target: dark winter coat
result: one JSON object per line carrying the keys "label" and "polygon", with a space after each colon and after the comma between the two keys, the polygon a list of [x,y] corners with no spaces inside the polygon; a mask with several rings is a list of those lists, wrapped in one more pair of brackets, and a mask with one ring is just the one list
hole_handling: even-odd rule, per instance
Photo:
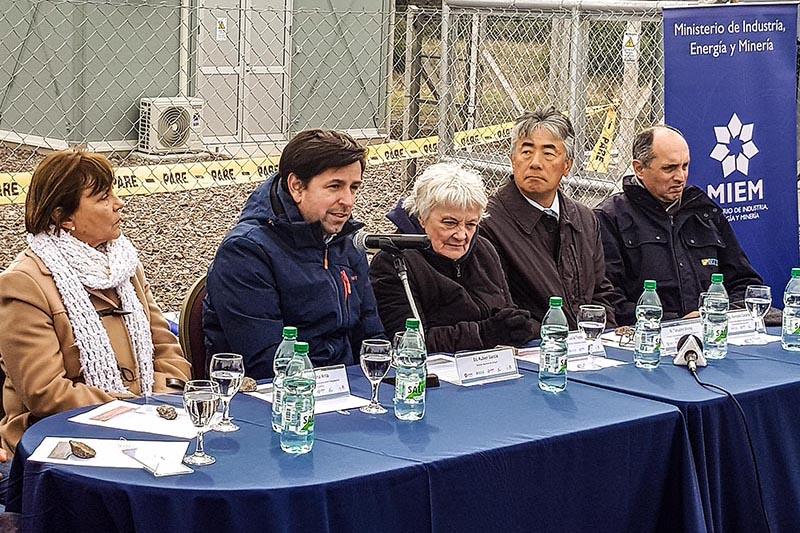
{"label": "dark winter coat", "polygon": [[[431,250],[407,250],[402,252],[408,267],[409,284],[421,317],[426,337],[428,351],[452,353],[461,350],[472,350],[493,347],[481,336],[478,321],[491,317],[493,309],[501,309],[513,306],[497,253],[489,242],[476,233],[466,254],[455,261],[440,255]],[[374,258],[370,266],[370,277],[378,304],[379,313],[388,336],[404,329],[405,319],[413,315],[402,285],[393,265],[392,255],[381,251]],[[419,223],[409,217],[399,204],[387,217],[406,232],[423,233]]]}
{"label": "dark winter coat", "polygon": [[326,243],[320,223],[310,224],[305,221],[276,175],[255,190],[246,203],[238,223],[224,239],[209,270],[203,320],[208,353],[233,352],[243,354],[247,375],[257,379],[271,377],[274,353],[282,338],[282,326],[295,326],[299,329],[298,339],[310,343],[310,358],[314,365],[351,364],[357,361],[362,339],[384,335],[369,280],[367,258],[353,247],[351,234],[364,225],[349,220],[341,232]]}
{"label": "dark winter coat", "polygon": [[743,302],[746,285],[763,283],[761,278],[751,265],[721,209],[699,187],[689,186],[684,190],[680,206],[668,214],[663,205],[644,188],[632,182],[630,175],[623,179],[623,191],[604,201],[595,211],[601,227],[608,275],[618,294],[617,316],[619,324],[631,324],[635,321],[634,312],[645,279],[654,279],[657,283],[657,290],[663,306],[665,319],[679,318],[698,308],[699,295],[709,287],[711,274],[721,272],[732,304]]}
{"label": "dark winter coat", "polygon": [[557,261],[539,239],[536,227],[546,215],[528,202],[512,179],[491,198],[487,210],[490,216],[482,222],[482,234],[494,244],[506,275],[513,300],[517,306],[530,311],[533,319],[540,323],[548,309],[550,296],[561,296],[564,300],[564,310],[571,328],[577,328],[577,315],[581,304],[598,304],[607,308],[607,324],[610,328],[616,324],[614,316],[613,287],[605,275],[605,262],[598,224],[590,209],[571,199],[559,191],[560,214],[558,225],[560,243]]}

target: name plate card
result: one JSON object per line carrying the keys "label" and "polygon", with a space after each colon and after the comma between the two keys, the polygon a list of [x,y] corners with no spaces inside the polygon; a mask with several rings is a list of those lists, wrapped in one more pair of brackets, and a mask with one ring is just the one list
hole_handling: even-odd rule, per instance
{"label": "name plate card", "polygon": [[489,350],[459,353],[455,354],[456,368],[460,384],[467,386],[505,380],[520,377],[513,349],[509,347]]}
{"label": "name plate card", "polygon": [[316,381],[316,387],[314,393],[314,398],[321,398],[344,395],[350,395],[350,390],[348,376],[344,365],[327,366],[314,369]]}
{"label": "name plate card", "polygon": [[681,337],[688,334],[695,335],[703,341],[703,327],[701,319],[690,319],[686,320],[679,320],[662,323],[661,328],[661,356],[674,356],[677,352],[677,344]]}
{"label": "name plate card", "polygon": [[755,334],[756,326],[755,321],[747,310],[737,310],[728,312],[728,337],[736,335],[748,335]]}
{"label": "name plate card", "polygon": [[589,351],[589,343],[581,331],[573,331],[568,333],[567,342],[567,354],[568,358],[588,355]]}

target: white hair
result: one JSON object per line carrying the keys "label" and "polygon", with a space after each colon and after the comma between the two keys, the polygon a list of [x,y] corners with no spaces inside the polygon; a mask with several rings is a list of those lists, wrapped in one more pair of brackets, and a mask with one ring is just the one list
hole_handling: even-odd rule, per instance
{"label": "white hair", "polygon": [[479,174],[456,163],[439,163],[430,166],[416,179],[411,194],[403,201],[403,207],[409,214],[417,216],[421,221],[426,220],[434,208],[441,206],[465,210],[479,208],[483,219],[488,202],[488,198],[484,189],[483,179]]}

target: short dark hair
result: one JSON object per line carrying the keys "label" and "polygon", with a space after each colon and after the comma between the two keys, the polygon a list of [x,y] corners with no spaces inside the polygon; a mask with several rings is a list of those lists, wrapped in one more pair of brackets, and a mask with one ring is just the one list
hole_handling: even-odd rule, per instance
{"label": "short dark hair", "polygon": [[35,234],[47,231],[50,226],[55,226],[57,233],[61,228],[61,224],[77,210],[84,190],[89,189],[92,195],[111,190],[114,180],[114,174],[111,164],[107,158],[100,154],[70,149],[51,153],[36,167],[28,189],[25,204],[25,226],[27,232]]}
{"label": "short dark hair", "polygon": [[340,168],[359,161],[363,173],[366,163],[366,157],[367,149],[361,146],[348,134],[332,130],[316,129],[301,131],[295,137],[291,139],[282,152],[279,163],[279,172],[283,186],[287,186],[289,174],[294,173],[305,186],[312,178],[330,168]]}
{"label": "short dark hair", "polygon": [[574,160],[574,140],[575,136],[574,129],[569,118],[551,106],[549,109],[538,109],[531,112],[527,112],[516,120],[516,124],[512,129],[511,134],[512,150],[516,147],[516,143],[521,139],[531,138],[535,131],[542,129],[548,132],[556,138],[563,142],[566,153],[566,158],[570,160]]}
{"label": "short dark hair", "polygon": [[635,137],[632,146],[632,159],[640,162],[643,167],[648,167],[654,158],[653,147],[653,141],[655,132],[659,129],[664,129],[672,131],[683,137],[682,132],[676,128],[665,124],[658,124],[649,127],[639,132]]}

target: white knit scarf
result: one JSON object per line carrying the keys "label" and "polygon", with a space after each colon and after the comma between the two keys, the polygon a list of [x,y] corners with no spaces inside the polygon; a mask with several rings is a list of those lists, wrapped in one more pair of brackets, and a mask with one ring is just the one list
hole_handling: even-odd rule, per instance
{"label": "white knit scarf", "polygon": [[124,385],[118,363],[108,335],[85,287],[101,290],[113,287],[119,296],[123,310],[131,312],[123,317],[133,347],[138,366],[142,390],[146,395],[152,392],[154,378],[153,359],[154,349],[148,321],[144,310],[131,281],[139,264],[137,252],[131,242],[123,235],[107,243],[104,251],[96,249],[77,239],[66,231],[60,231],[57,236],[53,227],[49,231],[27,236],[29,246],[50,270],[67,312],[80,354],[80,361],[87,385],[111,392],[129,392]]}

